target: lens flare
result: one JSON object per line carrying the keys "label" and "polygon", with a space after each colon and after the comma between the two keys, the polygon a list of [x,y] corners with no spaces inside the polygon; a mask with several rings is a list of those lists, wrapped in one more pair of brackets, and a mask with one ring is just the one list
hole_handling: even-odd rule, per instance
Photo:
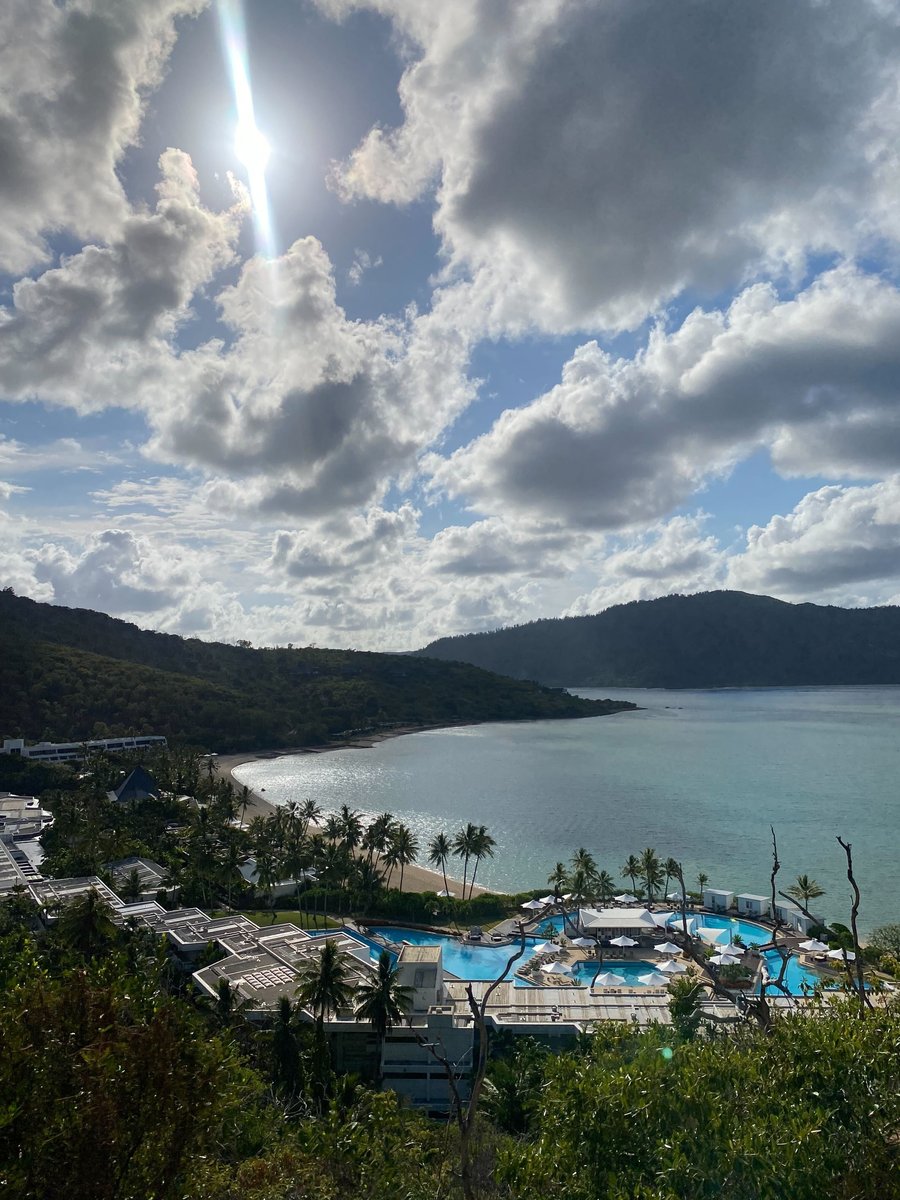
{"label": "lens flare", "polygon": [[265,174],[271,152],[269,142],[256,124],[249,70],[246,33],[242,0],[218,0],[217,9],[221,39],[231,82],[237,120],[234,141],[234,153],[246,169],[252,208],[257,248],[269,258],[275,258],[275,243]]}

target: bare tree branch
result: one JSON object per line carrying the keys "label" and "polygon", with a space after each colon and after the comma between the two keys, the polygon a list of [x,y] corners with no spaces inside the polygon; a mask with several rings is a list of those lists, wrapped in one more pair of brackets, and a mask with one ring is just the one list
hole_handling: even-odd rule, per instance
{"label": "bare tree branch", "polygon": [[865,986],[861,948],[859,942],[857,920],[861,896],[859,888],[854,876],[852,857],[852,844],[846,842],[838,835],[837,841],[844,850],[847,862],[847,877],[853,892],[853,901],[850,918],[856,970],[856,978],[855,983],[850,965],[845,954],[844,959],[851,986],[857,991],[860,1003],[860,1017],[864,1016],[867,1009],[872,1008]]}

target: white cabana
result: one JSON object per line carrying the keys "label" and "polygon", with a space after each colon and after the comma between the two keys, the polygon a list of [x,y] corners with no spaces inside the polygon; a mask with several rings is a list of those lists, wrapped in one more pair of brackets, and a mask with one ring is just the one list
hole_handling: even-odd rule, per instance
{"label": "white cabana", "polygon": [[545,941],[534,946],[534,953],[536,956],[545,955],[554,955],[562,953],[564,948],[554,942]]}
{"label": "white cabana", "polygon": [[653,986],[668,985],[669,981],[667,976],[657,971],[653,971],[649,973],[638,977],[640,983],[649,986]]}
{"label": "white cabana", "polygon": [[654,946],[653,949],[658,953],[664,954],[669,956],[682,953],[681,947],[671,942],[664,942]]}
{"label": "white cabana", "polygon": [[629,904],[637,902],[637,897],[629,893],[623,893],[615,897],[616,902],[620,904]]}
{"label": "white cabana", "polygon": [[800,943],[798,948],[808,953],[828,953],[828,945],[817,939],[813,938]]}
{"label": "white cabana", "polygon": [[668,974],[676,974],[686,972],[687,968],[684,963],[673,959],[669,959],[656,965],[656,969],[661,972]]}
{"label": "white cabana", "polygon": [[536,911],[542,909],[545,907],[544,903],[539,900],[535,899],[530,901],[522,903],[520,906],[523,910]]}
{"label": "white cabana", "polygon": [[604,987],[623,986],[626,982],[626,978],[613,972],[602,972],[593,980],[593,984]]}
{"label": "white cabana", "polygon": [[739,964],[740,959],[733,955],[724,953],[719,953],[712,956],[709,960],[713,964],[720,966],[735,965]]}
{"label": "white cabana", "polygon": [[625,947],[634,946],[638,944],[636,940],[626,935],[623,935],[617,938],[611,939],[610,944],[620,947]]}
{"label": "white cabana", "polygon": [[618,934],[633,931],[656,933],[657,925],[653,915],[645,909],[619,908],[582,908],[579,913],[580,925],[583,930]]}
{"label": "white cabana", "polygon": [[855,961],[856,957],[855,953],[853,951],[838,949],[836,949],[828,952],[827,957],[834,960],[843,960],[845,957],[847,961]]}
{"label": "white cabana", "polygon": [[585,949],[583,948],[592,948],[596,947],[597,943],[595,939],[586,937],[577,937],[571,940],[571,946]]}

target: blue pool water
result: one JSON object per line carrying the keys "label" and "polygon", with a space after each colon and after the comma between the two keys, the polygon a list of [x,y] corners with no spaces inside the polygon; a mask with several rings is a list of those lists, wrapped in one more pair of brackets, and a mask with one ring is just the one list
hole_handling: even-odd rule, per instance
{"label": "blue pool water", "polygon": [[611,972],[624,977],[626,986],[641,986],[640,977],[655,969],[653,964],[645,961],[617,961],[604,959],[602,964],[595,960],[585,961],[579,964],[575,974],[575,978],[579,985],[589,986],[598,971]]}
{"label": "blue pool water", "polygon": [[[739,934],[746,946],[761,945],[771,942],[772,932],[759,924],[738,918],[731,918],[704,913],[698,915],[698,924],[707,927],[728,930],[732,937]],[[680,924],[679,917],[669,923],[674,926]]]}
{"label": "blue pool water", "polygon": [[[494,980],[501,975],[512,953],[512,948],[487,944],[464,944],[451,936],[404,928],[372,926],[370,932],[384,937],[390,941],[400,943],[405,941],[415,945],[441,945],[444,969],[458,978],[469,980]],[[528,939],[525,954],[514,965],[514,969],[533,956],[533,948],[540,939]]]}
{"label": "blue pool water", "polygon": [[[807,991],[811,991],[816,984],[821,982],[822,977],[805,967],[796,956],[791,956],[785,974],[784,981],[791,995],[802,995]],[[771,976],[776,979],[781,968],[781,957],[777,950],[764,952],[763,956]],[[771,989],[771,994],[778,995],[777,989]]]}

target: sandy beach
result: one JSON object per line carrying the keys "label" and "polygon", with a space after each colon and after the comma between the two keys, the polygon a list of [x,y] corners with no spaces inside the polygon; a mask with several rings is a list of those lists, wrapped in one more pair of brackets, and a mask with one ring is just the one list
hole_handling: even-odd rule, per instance
{"label": "sandy beach", "polygon": [[[319,754],[341,749],[369,749],[381,742],[397,736],[446,726],[428,725],[403,727],[348,742],[334,743],[319,747],[300,747],[292,749],[218,756],[215,763],[218,774],[230,778],[239,792],[243,786],[233,775],[236,768],[252,762],[273,760],[290,755]],[[404,870],[404,890],[418,892],[431,891],[438,892],[444,888],[443,874],[417,864],[410,864]],[[270,816],[277,807],[251,788],[245,816],[246,823],[258,816]],[[462,895],[462,883],[448,872],[447,879],[449,890],[458,896]],[[486,889],[477,884],[474,888],[474,894],[484,893]]]}

